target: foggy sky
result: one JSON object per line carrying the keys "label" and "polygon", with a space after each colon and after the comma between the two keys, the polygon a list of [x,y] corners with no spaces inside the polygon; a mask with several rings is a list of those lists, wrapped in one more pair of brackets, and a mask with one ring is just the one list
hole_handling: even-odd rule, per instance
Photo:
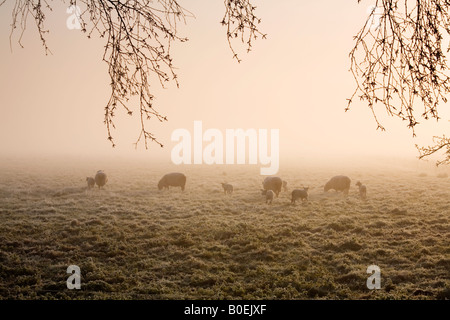
{"label": "foggy sky", "polygon": [[0,156],[17,155],[48,155],[61,154],[115,156],[139,156],[170,162],[170,150],[176,144],[170,141],[171,133],[179,127],[193,131],[194,120],[201,120],[205,129],[260,128],[280,130],[280,158],[285,159],[314,159],[332,156],[381,156],[415,158],[417,154],[414,144],[430,144],[432,136],[448,132],[450,118],[447,106],[441,105],[442,122],[430,121],[417,127],[418,138],[412,138],[412,133],[400,119],[389,118],[379,109],[380,119],[388,131],[376,131],[376,124],[366,104],[355,101],[350,111],[345,113],[346,104],[354,89],[348,54],[353,44],[352,39],[367,18],[367,7],[373,2],[365,1],[358,5],[356,1],[257,1],[257,13],[262,19],[261,30],[269,35],[267,40],[256,40],[252,52],[246,55],[244,45],[239,50],[243,61],[239,64],[233,59],[226,40],[226,30],[220,24],[224,10],[223,1],[184,1],[184,6],[196,15],[196,19],[188,19],[187,27],[181,27],[181,34],[189,38],[189,42],[175,44],[172,52],[180,83],[180,90],[172,83],[164,90],[155,82],[152,89],[156,97],[155,108],[170,120],[164,124],[152,119],[147,125],[165,145],[164,149],[153,143],[147,151],[141,143],[136,151],[133,145],[139,134],[139,119],[137,115],[130,117],[124,112],[117,112],[116,123],[118,129],[112,132],[118,146],[112,150],[103,121],[104,108],[109,98],[110,90],[106,64],[102,60],[104,41],[95,36],[89,40],[80,31],[67,29],[65,6],[54,3],[54,11],[47,16],[46,27],[51,30],[46,40],[53,54],[46,56],[31,19],[22,42],[26,48],[21,49],[17,42],[20,30],[14,35],[11,49],[9,41],[12,1],[0,8]]}

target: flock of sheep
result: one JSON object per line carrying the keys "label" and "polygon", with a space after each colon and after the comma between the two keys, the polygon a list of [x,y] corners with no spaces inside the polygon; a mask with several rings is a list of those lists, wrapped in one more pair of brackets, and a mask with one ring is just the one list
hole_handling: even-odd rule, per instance
{"label": "flock of sheep", "polygon": [[[265,195],[266,204],[272,204],[275,195],[277,198],[281,190],[287,191],[287,181],[283,180],[279,177],[266,177],[262,183],[263,187],[262,191],[262,195]],[[157,185],[159,190],[165,189],[169,189],[169,187],[180,187],[184,192],[186,183],[186,177],[183,173],[175,172],[173,173],[168,173],[161,178]],[[324,191],[326,192],[332,189],[339,192],[343,192],[345,196],[348,195],[351,183],[351,179],[348,177],[343,175],[339,175],[331,178],[324,186]],[[96,185],[100,188],[106,184],[108,180],[107,175],[102,170],[98,170],[94,178],[90,177],[86,178],[88,189],[92,188]],[[295,204],[296,200],[307,201],[309,187],[303,187],[303,189],[294,189],[291,193],[291,203]],[[359,189],[359,194],[361,199],[365,200],[367,195],[367,188],[359,180],[356,184]],[[228,183],[223,183],[221,184],[225,194],[233,194],[233,186]]]}
{"label": "flock of sheep", "polygon": [[[271,205],[275,194],[276,198],[281,191],[281,187],[283,187],[284,191],[287,191],[287,182],[283,180],[279,177],[268,177],[261,183],[263,184],[262,195],[266,195],[266,203]],[[351,183],[351,179],[349,177],[341,175],[332,177],[324,186],[324,191],[326,192],[332,189],[336,191],[342,191],[346,195],[348,195]],[[302,202],[308,199],[308,193],[309,187],[303,187],[303,189],[294,189],[291,193],[291,203],[294,205],[299,198]],[[356,184],[359,189],[359,194],[361,198],[365,200],[367,195],[367,188],[359,180]]]}
{"label": "flock of sheep", "polygon": [[86,180],[88,188],[89,189],[94,188],[96,184],[99,188],[100,188],[104,186],[107,183],[108,179],[106,174],[101,170],[98,170],[94,178],[92,177],[87,177]]}

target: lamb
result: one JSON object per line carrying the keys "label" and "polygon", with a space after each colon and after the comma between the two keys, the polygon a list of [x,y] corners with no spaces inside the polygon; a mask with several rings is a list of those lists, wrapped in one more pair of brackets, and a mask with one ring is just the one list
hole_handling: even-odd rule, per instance
{"label": "lamb", "polygon": [[277,197],[281,191],[282,186],[282,182],[281,178],[277,177],[266,177],[264,181],[262,182],[263,186],[263,195],[264,193],[270,190],[274,192]]}
{"label": "lamb", "polygon": [[95,179],[91,177],[87,177],[86,180],[88,188],[89,189],[94,188],[95,186]]}
{"label": "lamb", "polygon": [[356,186],[358,186],[359,190],[359,194],[361,199],[366,199],[367,193],[367,189],[365,185],[364,185],[359,181],[357,181]]}
{"label": "lamb", "polygon": [[294,205],[297,199],[301,199],[303,203],[304,200],[308,200],[308,193],[309,187],[303,187],[303,190],[299,189],[294,189],[291,194],[292,198],[291,199],[291,203]]}
{"label": "lamb", "polygon": [[262,195],[265,195],[266,197],[266,204],[272,204],[272,203],[274,196],[274,192],[271,190],[262,190]]}
{"label": "lamb", "polygon": [[343,193],[347,196],[349,191],[351,183],[351,179],[349,177],[341,175],[340,175],[332,177],[325,185],[324,188],[325,193],[331,189],[333,189],[337,191],[343,191]]}
{"label": "lamb", "polygon": [[106,174],[101,170],[98,170],[95,176],[95,182],[99,188],[100,189],[102,187],[107,183],[108,179]]}
{"label": "lamb", "polygon": [[169,186],[181,187],[181,190],[184,191],[185,189],[186,180],[186,176],[182,173],[175,172],[173,173],[169,173],[163,176],[158,183],[158,189],[161,190],[165,188],[169,189]]}
{"label": "lamb", "polygon": [[288,190],[287,185],[287,181],[283,180],[282,183],[283,191],[287,192]]}
{"label": "lamb", "polygon": [[227,194],[232,194],[233,190],[233,186],[231,184],[225,183],[221,183],[224,190],[224,193]]}

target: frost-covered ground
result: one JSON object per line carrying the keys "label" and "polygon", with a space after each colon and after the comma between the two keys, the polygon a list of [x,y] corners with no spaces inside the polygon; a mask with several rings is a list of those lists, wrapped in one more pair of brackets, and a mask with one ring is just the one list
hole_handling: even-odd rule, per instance
{"label": "frost-covered ground", "polygon": [[[343,167],[300,166],[281,169],[279,175],[288,182],[289,192],[282,192],[272,205],[266,205],[260,191],[262,178],[256,167],[173,167],[141,162],[117,162],[97,167],[94,161],[64,162],[22,162],[4,160],[0,165],[0,298],[48,299],[186,299],[419,299],[450,298],[450,178],[401,166]],[[156,185],[162,174],[176,170],[187,174],[186,192],[181,192],[179,188],[162,191],[157,190]],[[323,193],[323,185],[332,175],[347,174],[353,181],[348,198],[336,192]],[[109,175],[109,181],[104,190],[86,190],[85,178],[101,168]],[[81,290],[69,290],[66,286],[68,265],[77,265],[82,269]],[[370,290],[366,287],[367,267],[374,264],[381,268],[381,290]],[[310,186],[310,200],[305,203],[290,204],[290,190],[302,186]],[[368,187],[368,201],[359,200],[355,183],[359,179]],[[224,195],[219,182],[230,182],[236,188],[232,196]]]}

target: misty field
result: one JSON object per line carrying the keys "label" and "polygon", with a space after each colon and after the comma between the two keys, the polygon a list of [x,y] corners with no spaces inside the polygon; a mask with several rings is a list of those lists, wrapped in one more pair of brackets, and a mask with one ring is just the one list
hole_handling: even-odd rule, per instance
{"label": "misty field", "polygon": [[[99,164],[94,161],[26,162],[4,160],[0,165],[0,299],[15,299],[450,299],[450,179],[446,174],[400,166],[379,165],[375,167],[307,165],[280,169],[279,176],[288,181],[289,192],[282,192],[272,205],[266,205],[260,191],[262,178],[256,166],[229,167],[165,166],[144,162]],[[346,174],[353,180],[349,195],[346,199],[341,193],[323,193],[323,185],[332,175]],[[172,171],[184,172],[187,177],[186,191],[181,192],[180,188],[158,191],[156,185],[162,175]],[[85,179],[100,169],[105,170],[110,180],[103,190],[87,190]],[[81,290],[70,290],[66,288],[67,268],[70,264],[81,267]],[[366,287],[367,267],[374,264],[381,268],[381,290],[370,290]],[[303,186],[310,186],[309,201],[290,205],[290,190]],[[367,185],[368,197],[366,201],[359,199],[355,184],[358,179]],[[220,182],[229,182],[236,188],[231,196],[223,193]]]}

